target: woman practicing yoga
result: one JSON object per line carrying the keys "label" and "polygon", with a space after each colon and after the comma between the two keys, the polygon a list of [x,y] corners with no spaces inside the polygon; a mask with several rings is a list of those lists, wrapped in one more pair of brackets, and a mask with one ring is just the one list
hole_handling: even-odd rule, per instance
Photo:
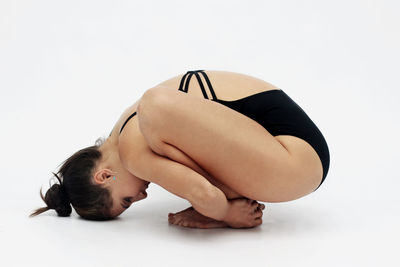
{"label": "woman practicing yoga", "polygon": [[53,173],[60,182],[51,186],[44,197],[40,189],[40,196],[48,206],[35,210],[30,216],[37,215],[49,209],[55,209],[59,216],[69,216],[72,210],[71,205],[82,218],[94,220],[105,220],[114,218],[122,213],[133,203],[147,197],[146,189],[152,181],[172,193],[189,201],[193,206],[175,214],[169,213],[169,223],[188,227],[209,228],[221,227],[250,228],[261,224],[264,205],[257,202],[282,202],[297,199],[314,191],[321,185],[328,173],[330,159],[328,146],[321,132],[300,106],[296,103],[281,89],[260,79],[243,74],[225,71],[196,70],[171,78],[146,91],[138,101],[124,111],[106,140],[99,138],[94,145],[80,150],[64,161],[58,173]]}

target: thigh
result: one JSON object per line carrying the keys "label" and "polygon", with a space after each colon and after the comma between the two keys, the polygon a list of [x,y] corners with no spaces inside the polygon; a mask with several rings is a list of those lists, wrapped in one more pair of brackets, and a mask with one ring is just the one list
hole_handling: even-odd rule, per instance
{"label": "thigh", "polygon": [[302,176],[301,167],[298,162],[286,149],[283,145],[262,126],[248,117],[219,103],[190,95],[180,91],[153,88],[144,94],[138,108],[139,125],[142,132],[150,146],[156,153],[163,154],[163,144],[171,144],[186,154],[211,175],[244,196],[261,201],[272,202],[289,201],[311,193],[315,186],[309,178]]}

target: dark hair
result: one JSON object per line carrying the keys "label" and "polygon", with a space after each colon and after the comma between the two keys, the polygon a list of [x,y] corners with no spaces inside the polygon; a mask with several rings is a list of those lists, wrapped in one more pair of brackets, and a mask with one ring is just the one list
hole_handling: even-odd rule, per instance
{"label": "dark hair", "polygon": [[40,188],[40,196],[47,206],[35,210],[29,217],[35,216],[50,209],[54,209],[60,217],[70,216],[72,210],[71,203],[75,210],[82,218],[92,220],[106,220],[113,219],[110,213],[113,202],[109,190],[101,186],[92,183],[92,175],[97,163],[102,157],[99,147],[104,143],[104,139],[100,137],[96,141],[94,146],[90,146],[80,150],[75,153],[62,163],[61,167],[57,173],[52,172],[54,176],[58,179],[59,184],[53,184],[43,197],[42,188]]}

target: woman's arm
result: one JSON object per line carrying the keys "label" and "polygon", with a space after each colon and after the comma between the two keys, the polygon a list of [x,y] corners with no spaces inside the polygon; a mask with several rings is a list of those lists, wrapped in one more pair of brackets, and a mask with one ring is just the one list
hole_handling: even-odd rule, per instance
{"label": "woman's arm", "polygon": [[218,188],[213,185],[204,177],[190,168],[182,164],[161,156],[149,150],[145,155],[141,154],[141,159],[137,163],[136,168],[134,168],[135,175],[148,178],[151,181],[161,186],[170,192],[189,201],[196,210],[203,215],[217,220],[221,220],[225,217],[229,207],[228,201],[224,193]]}
{"label": "woman's arm", "polygon": [[138,177],[145,177],[174,194],[179,196],[189,201],[195,210],[207,217],[224,222],[231,227],[236,228],[249,227],[253,227],[261,224],[262,211],[257,209],[259,205],[256,201],[244,198],[228,201],[225,195],[219,188],[214,186],[205,178],[198,173],[189,168],[184,165],[161,156],[155,153],[149,148],[147,153],[142,154],[140,158],[135,160],[135,164],[129,164],[125,167]]}
{"label": "woman's arm", "polygon": [[[133,174],[141,178],[158,184],[167,190],[176,195],[188,200],[199,213],[205,216],[218,221],[224,221],[228,225],[232,227],[244,227],[253,226],[259,224],[261,220],[255,220],[260,214],[253,213],[255,207],[251,207],[250,203],[244,204],[240,199],[228,201],[223,191],[213,185],[203,176],[185,165],[155,153],[151,149],[146,143],[142,135],[136,135],[134,139],[130,134],[119,139],[118,147],[119,151],[120,159],[124,167]],[[165,153],[189,165],[195,163],[181,151],[176,149],[176,153],[170,151]],[[206,173],[199,166],[198,171]],[[225,225],[219,222],[218,226]],[[189,218],[192,222],[194,218]]]}
{"label": "woman's arm", "polygon": [[220,189],[225,195],[228,200],[243,197],[243,196],[239,194],[235,191],[230,188],[213,177],[203,169],[185,153],[174,146],[165,142],[163,145],[163,150],[166,156],[172,160],[180,163],[190,168],[198,173],[204,177],[212,184]]}
{"label": "woman's arm", "polygon": [[222,220],[225,216],[228,210],[229,205],[224,193],[218,188],[213,185],[204,177],[190,168],[182,164],[165,157],[159,155],[155,153],[147,146],[142,146],[140,148],[127,139],[123,139],[119,144],[120,159],[125,168],[133,174],[148,181],[156,183],[170,192],[189,201],[196,210],[205,216],[218,220]]}

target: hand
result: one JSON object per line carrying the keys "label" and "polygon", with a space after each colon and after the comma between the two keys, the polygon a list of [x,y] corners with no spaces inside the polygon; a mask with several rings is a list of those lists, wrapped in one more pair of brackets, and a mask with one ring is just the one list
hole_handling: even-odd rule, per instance
{"label": "hand", "polygon": [[226,223],[222,221],[218,221],[212,218],[203,215],[196,211],[193,207],[190,207],[177,213],[168,213],[168,219],[169,223],[186,227],[207,229],[212,228],[217,228],[228,227]]}
{"label": "hand", "polygon": [[227,214],[223,220],[229,227],[236,228],[249,228],[257,226],[261,224],[262,220],[261,218],[263,214],[262,210],[266,209],[265,208],[265,204],[260,204],[254,200],[243,198],[229,200],[229,208]]}

